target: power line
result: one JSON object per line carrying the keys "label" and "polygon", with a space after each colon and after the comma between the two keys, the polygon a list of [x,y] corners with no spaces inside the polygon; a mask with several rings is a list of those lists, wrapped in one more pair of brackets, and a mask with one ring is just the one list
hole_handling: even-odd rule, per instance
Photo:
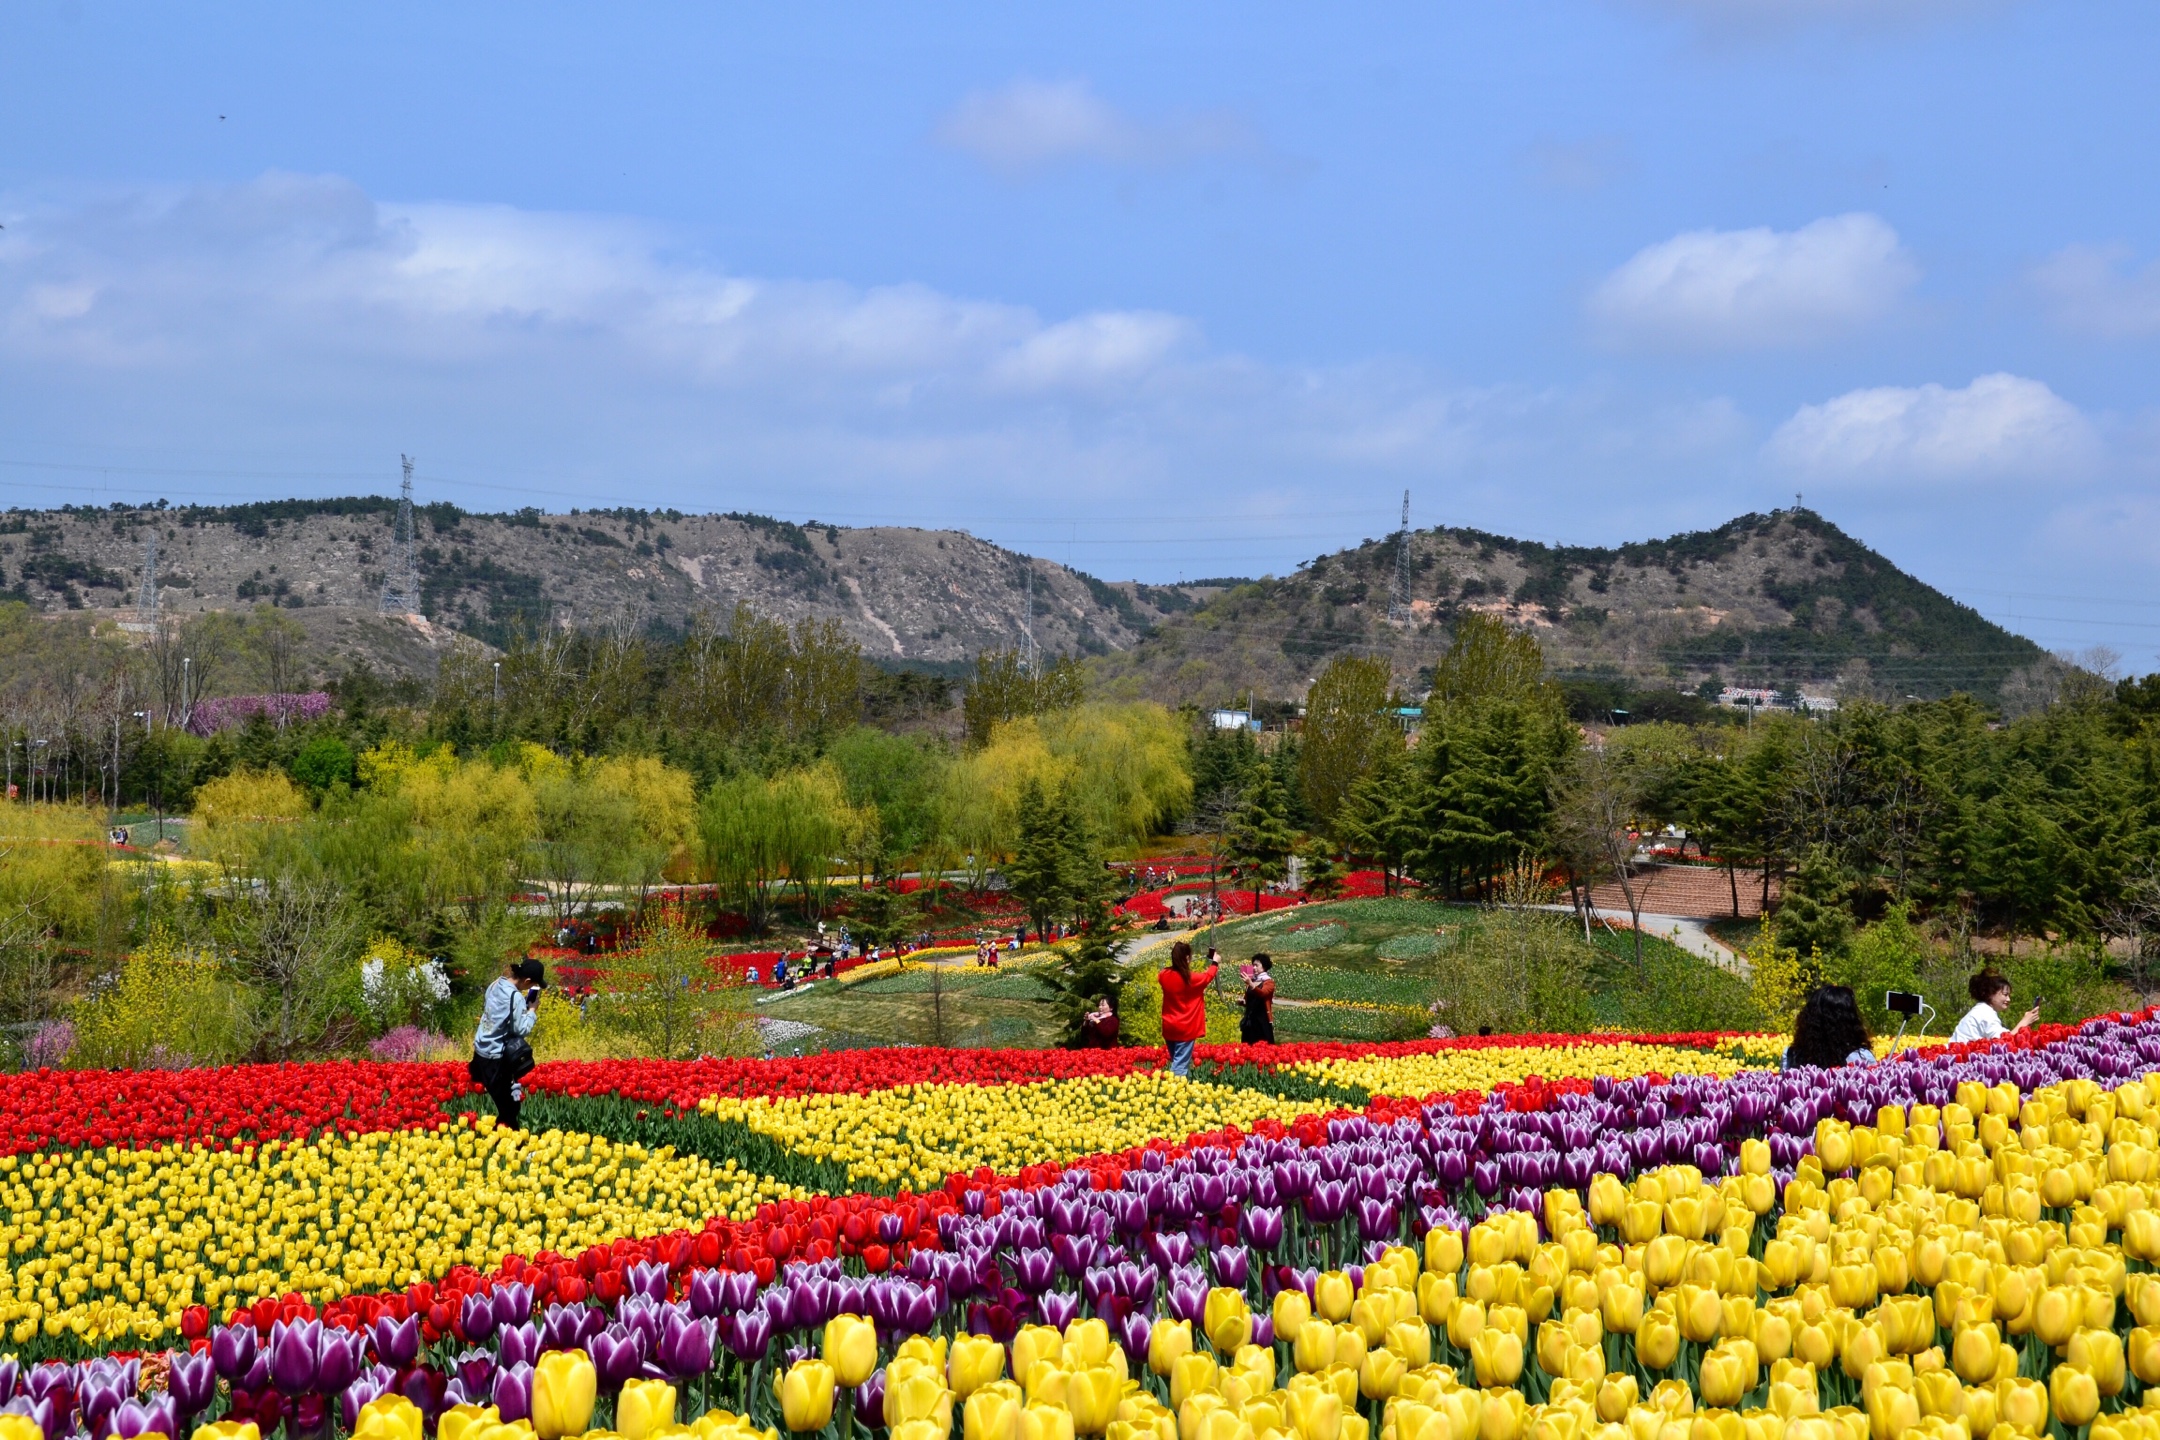
{"label": "power line", "polygon": [[380,613],[387,615],[418,615],[422,609],[417,565],[416,540],[412,501],[414,460],[401,454],[403,473],[400,498],[397,510],[390,568],[386,573],[380,603]]}

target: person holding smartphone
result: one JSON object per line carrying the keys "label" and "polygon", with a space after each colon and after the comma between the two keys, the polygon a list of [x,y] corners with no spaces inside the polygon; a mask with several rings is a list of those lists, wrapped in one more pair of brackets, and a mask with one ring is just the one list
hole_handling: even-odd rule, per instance
{"label": "person holding smartphone", "polygon": [[1239,968],[1244,982],[1243,1011],[1241,1018],[1241,1044],[1275,1044],[1272,1008],[1276,987],[1272,975],[1272,959],[1267,953],[1257,953],[1246,966]]}
{"label": "person holding smartphone", "polygon": [[544,965],[539,960],[528,958],[506,963],[503,973],[486,989],[481,1017],[476,1028],[468,1075],[488,1093],[495,1106],[500,1125],[518,1129],[524,1092],[521,1081],[534,1067],[534,1055],[528,1038],[536,1023],[537,1006],[545,987]]}
{"label": "person holding smartphone", "polygon": [[1990,1039],[2025,1030],[2037,1020],[2040,1011],[2037,1004],[2030,1008],[2014,1027],[2005,1027],[2003,1020],[2011,1000],[2012,986],[2007,978],[1993,971],[1984,970],[1970,978],[1968,990],[1975,1003],[1961,1019],[1949,1037],[1951,1043],[1963,1043]]}

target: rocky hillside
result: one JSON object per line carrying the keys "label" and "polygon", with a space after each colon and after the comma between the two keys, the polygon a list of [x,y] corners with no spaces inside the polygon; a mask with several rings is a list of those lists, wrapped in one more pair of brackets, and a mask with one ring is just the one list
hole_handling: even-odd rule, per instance
{"label": "rocky hillside", "polygon": [[1740,517],[1714,530],[1608,548],[1554,547],[1466,529],[1441,528],[1410,533],[1409,621],[1398,626],[1387,619],[1398,550],[1394,537],[1321,557],[1287,578],[1258,580],[1224,592],[1190,613],[1170,617],[1137,646],[1097,662],[1102,678],[1117,693],[1214,704],[1251,691],[1263,697],[1298,695],[1330,657],[1350,651],[1388,654],[1407,690],[1445,647],[1455,616],[1479,610],[1536,633],[1556,674],[1619,676],[1649,685],[1693,690],[1707,683],[1794,686],[1847,697],[1938,696],[1962,689],[1992,702],[2012,675],[2046,660],[2041,650],[1914,578],[1809,510],[1797,509]]}
{"label": "rocky hillside", "polygon": [[769,616],[837,620],[874,661],[956,669],[982,650],[1019,644],[1027,618],[1031,570],[1034,634],[1045,653],[1101,654],[1130,646],[1167,612],[1194,603],[1186,593],[1136,585],[1111,586],[1047,560],[1031,559],[957,531],[800,525],[747,514],[693,516],[670,511],[474,514],[440,503],[415,511],[425,624],[378,614],[385,572],[391,565],[396,501],[363,497],[211,507],[13,511],[0,517],[0,594],[46,609],[91,608],[134,618],[148,533],[158,536],[159,608],[168,615],[275,604],[307,628],[322,669],[360,658],[394,673],[423,673],[450,630],[500,645],[518,626],[647,627],[679,631],[701,607],[727,612],[740,600]]}

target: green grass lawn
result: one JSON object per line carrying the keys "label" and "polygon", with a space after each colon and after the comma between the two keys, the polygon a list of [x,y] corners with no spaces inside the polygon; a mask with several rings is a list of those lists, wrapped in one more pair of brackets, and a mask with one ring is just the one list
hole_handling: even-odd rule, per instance
{"label": "green grass lawn", "polygon": [[[1484,917],[1473,907],[1402,898],[1311,905],[1227,923],[1211,933],[1226,962],[1223,984],[1235,995],[1235,966],[1263,950],[1275,959],[1277,1035],[1282,1040],[1389,1040],[1421,1037],[1430,1023],[1424,1009],[1438,996],[1447,951],[1472,939]],[[1037,987],[1023,971],[940,967],[941,1008],[926,967],[842,988],[829,982],[757,1007],[762,1015],[818,1026],[821,1033],[787,1048],[941,1043],[962,1046],[1030,1046],[1051,1044],[1057,1027]],[[1744,982],[1660,938],[1644,936],[1642,970],[1637,972],[1630,934],[1592,929],[1592,1011],[1601,1027],[1658,1031],[1757,1028],[1761,1022]],[[1168,957],[1158,944],[1139,963],[1150,970]],[[1196,948],[1205,949],[1210,932],[1191,933]]]}

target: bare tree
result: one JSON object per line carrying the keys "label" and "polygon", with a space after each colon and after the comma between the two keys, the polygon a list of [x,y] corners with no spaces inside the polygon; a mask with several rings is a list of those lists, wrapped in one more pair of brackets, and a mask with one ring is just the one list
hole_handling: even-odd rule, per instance
{"label": "bare tree", "polygon": [[366,936],[362,918],[343,888],[326,878],[274,872],[252,881],[241,879],[234,883],[250,887],[231,907],[225,928],[227,940],[245,977],[259,994],[256,1049],[269,1056],[288,1056],[320,1039],[337,1019],[336,980],[357,960]]}
{"label": "bare tree", "polygon": [[1584,747],[1555,786],[1549,835],[1554,848],[1577,877],[1585,894],[1602,878],[1618,883],[1628,907],[1634,929],[1634,958],[1639,973],[1644,967],[1641,934],[1641,906],[1645,887],[1639,882],[1633,822],[1643,797],[1639,778],[1602,747]]}

